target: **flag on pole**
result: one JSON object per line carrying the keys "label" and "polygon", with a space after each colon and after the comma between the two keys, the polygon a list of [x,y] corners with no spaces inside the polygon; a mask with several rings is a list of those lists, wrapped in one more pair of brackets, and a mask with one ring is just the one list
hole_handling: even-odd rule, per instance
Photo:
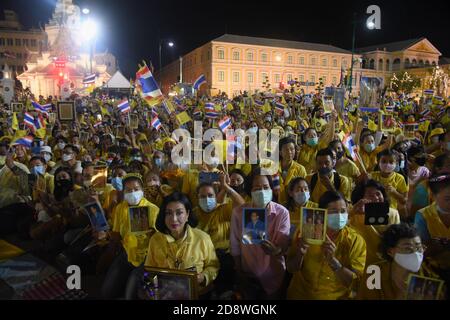
{"label": "flag on pole", "polygon": [[[44,106],[41,105],[35,101],[31,101],[32,105],[33,105],[34,109],[36,112],[41,113],[48,117],[48,108],[49,104],[48,104]],[[51,109],[51,105],[50,103],[50,107]]]}
{"label": "flag on pole", "polygon": [[279,115],[284,115],[284,105],[281,103],[277,102],[275,105],[275,112]]}
{"label": "flag on pole", "polygon": [[223,132],[227,132],[226,131],[231,125],[231,118],[227,117],[224,117],[223,119],[218,122],[220,130]]}
{"label": "flag on pole", "polygon": [[175,112],[175,109],[171,102],[168,100],[164,100],[163,102],[163,106],[165,110],[169,115],[173,112]]}
{"label": "flag on pole", "polygon": [[43,119],[42,115],[39,114],[37,118],[36,118],[34,122],[35,122],[35,127],[38,131],[40,129],[44,129],[46,128],[46,124],[44,119]]}
{"label": "flag on pole", "polygon": [[216,110],[214,104],[212,103],[206,103],[204,109],[205,107],[205,116],[209,118],[218,118],[219,114]]}
{"label": "flag on pole", "polygon": [[349,152],[350,155],[354,161],[357,161],[357,157],[356,150],[357,146],[356,146],[350,133],[347,133],[342,141],[343,144]]}
{"label": "flag on pole", "polygon": [[150,105],[156,105],[160,103],[163,97],[163,95],[155,79],[147,65],[138,70],[136,74],[136,80],[139,84],[138,89],[142,98]]}
{"label": "flag on pole", "polygon": [[85,76],[83,80],[83,84],[87,85],[92,84],[94,84],[96,80],[96,74],[93,74]]}
{"label": "flag on pole", "polygon": [[19,138],[12,143],[12,145],[22,145],[26,147],[31,148],[32,144],[34,140],[35,139],[31,136],[25,136],[20,138]]}
{"label": "flag on pole", "polygon": [[151,124],[151,126],[157,130],[161,130],[160,129],[162,125],[158,117],[156,116],[152,119]]}
{"label": "flag on pole", "polygon": [[199,116],[201,115],[201,111],[199,107],[198,106],[194,109],[193,114],[195,116]]}
{"label": "flag on pole", "polygon": [[425,91],[424,89],[424,95],[433,95],[434,94],[434,90],[430,89],[426,89]]}
{"label": "flag on pole", "polygon": [[204,75],[203,74],[199,76],[195,81],[193,85],[193,87],[195,90],[199,90],[200,86],[206,83],[206,79]]}
{"label": "flag on pole", "polygon": [[12,120],[12,124],[11,126],[13,130],[19,130],[19,126],[16,112],[13,112]]}
{"label": "flag on pole", "polygon": [[119,103],[117,107],[118,107],[118,108],[121,113],[126,113],[131,111],[130,104],[129,106],[129,101],[127,100],[123,100],[123,101]]}
{"label": "flag on pole", "polygon": [[26,112],[24,115],[24,124],[29,128],[34,131],[36,130],[34,118],[30,113]]}

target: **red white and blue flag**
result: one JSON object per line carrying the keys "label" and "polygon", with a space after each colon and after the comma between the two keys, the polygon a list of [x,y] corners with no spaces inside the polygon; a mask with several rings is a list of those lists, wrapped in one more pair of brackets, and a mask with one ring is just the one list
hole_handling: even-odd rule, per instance
{"label": "red white and blue flag", "polygon": [[123,100],[123,101],[119,103],[117,107],[118,107],[118,108],[121,113],[126,113],[131,111],[130,104],[129,106],[129,101],[127,100]]}
{"label": "red white and blue flag", "polygon": [[219,114],[215,109],[215,107],[213,103],[206,103],[205,106],[205,116],[209,118],[218,118]]}
{"label": "red white and blue flag", "polygon": [[284,115],[284,105],[281,103],[277,102],[276,104],[275,102],[275,112],[279,115]]}
{"label": "red white and blue flag", "polygon": [[199,76],[195,81],[193,85],[193,87],[195,90],[199,90],[200,86],[206,83],[206,78],[203,74]]}
{"label": "red white and blue flag", "polygon": [[344,146],[349,152],[350,155],[354,161],[357,161],[357,156],[356,151],[357,147],[353,140],[353,139],[350,133],[348,133],[344,138],[342,141],[342,142]]}
{"label": "red white and blue flag", "polygon": [[227,117],[224,117],[223,119],[219,121],[219,127],[222,132],[227,132],[225,131],[231,127],[231,118]]}
{"label": "red white and blue flag", "polygon": [[158,117],[156,116],[152,119],[151,124],[151,126],[157,130],[161,130],[160,129],[162,125]]}
{"label": "red white and blue flag", "polygon": [[14,141],[12,145],[22,145],[26,147],[31,148],[32,144],[33,144],[34,138],[31,136],[27,136],[20,138],[15,141]]}
{"label": "red white and blue flag", "polygon": [[48,111],[51,107],[51,104],[47,104],[43,106],[38,103],[34,101],[31,102],[36,112],[44,114],[46,116],[48,116]]}
{"label": "red white and blue flag", "polygon": [[35,121],[33,115],[29,114],[31,113],[26,112],[24,115],[24,122],[25,126],[26,126],[32,130],[36,130]]}

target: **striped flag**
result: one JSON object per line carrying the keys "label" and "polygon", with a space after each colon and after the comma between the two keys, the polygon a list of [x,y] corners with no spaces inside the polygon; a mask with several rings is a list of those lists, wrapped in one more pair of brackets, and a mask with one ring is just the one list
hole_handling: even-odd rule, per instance
{"label": "striped flag", "polygon": [[36,130],[35,121],[33,115],[29,114],[31,113],[26,112],[24,115],[24,124],[29,128],[34,131]]}
{"label": "striped flag", "polygon": [[37,118],[35,120],[35,126],[37,130],[41,129],[45,129],[46,128],[46,124],[44,119],[43,118],[41,114],[39,114]]}
{"label": "striped flag", "polygon": [[385,107],[387,112],[393,112],[394,111],[394,107],[392,104],[391,106],[387,106]]}
{"label": "striped flag", "polygon": [[431,113],[431,111],[427,108],[420,113],[422,117],[426,117],[430,115]]}
{"label": "striped flag", "polygon": [[156,116],[152,119],[151,124],[151,126],[157,130],[161,130],[160,129],[162,125],[158,117]]}
{"label": "striped flag", "polygon": [[224,117],[223,119],[218,122],[219,127],[222,132],[225,132],[231,125],[231,118],[227,117]]}
{"label": "striped flag", "polygon": [[118,108],[121,113],[126,113],[131,111],[130,104],[129,106],[129,101],[127,100],[123,100],[123,101],[119,103],[117,107],[118,107]]}
{"label": "striped flag", "polygon": [[36,112],[41,113],[48,117],[48,113],[49,107],[47,106],[50,106],[51,109],[51,104],[48,104],[43,106],[36,102],[37,101],[31,101],[32,105],[34,108]]}
{"label": "striped flag", "polygon": [[259,107],[263,107],[264,106],[264,102],[263,102],[259,100],[254,100],[255,105]]}
{"label": "striped flag", "polygon": [[218,114],[220,113],[216,112],[215,107],[213,103],[206,103],[205,106],[205,116],[209,118],[216,118],[220,115]]}
{"label": "striped flag", "polygon": [[434,94],[434,90],[430,89],[426,89],[425,91],[424,89],[424,95],[433,95]]}
{"label": "striped flag", "polygon": [[193,87],[195,90],[199,90],[200,86],[206,83],[206,78],[203,74],[199,76],[195,81],[193,85]]}
{"label": "striped flag", "polygon": [[173,112],[175,111],[175,110],[171,102],[167,100],[164,100],[162,104],[165,110],[169,115]]}
{"label": "striped flag", "polygon": [[350,155],[354,161],[357,161],[356,148],[356,146],[350,133],[347,133],[342,141],[343,145],[346,147],[349,152]]}
{"label": "striped flag", "polygon": [[83,80],[83,84],[87,85],[90,84],[94,84],[96,80],[96,74],[93,74],[85,76]]}
{"label": "striped flag", "polygon": [[12,145],[22,145],[26,147],[31,148],[32,144],[34,140],[35,139],[31,136],[26,136],[18,139],[13,142]]}
{"label": "striped flag", "polygon": [[275,104],[275,112],[279,115],[284,115],[284,105],[278,102],[276,103]]}
{"label": "striped flag", "polygon": [[155,108],[152,107],[151,110],[152,117],[158,117],[158,113],[156,112]]}
{"label": "striped flag", "polygon": [[193,114],[193,116],[199,116],[201,115],[201,111],[199,107],[198,106],[194,109]]}
{"label": "striped flag", "polygon": [[136,76],[136,81],[139,83],[138,90],[141,96],[145,101],[151,105],[159,104],[163,97],[163,95],[158,85],[149,68],[146,65],[137,71]]}
{"label": "striped flag", "polygon": [[102,125],[102,121],[100,121],[96,122],[93,126],[95,128],[100,127],[98,126]]}

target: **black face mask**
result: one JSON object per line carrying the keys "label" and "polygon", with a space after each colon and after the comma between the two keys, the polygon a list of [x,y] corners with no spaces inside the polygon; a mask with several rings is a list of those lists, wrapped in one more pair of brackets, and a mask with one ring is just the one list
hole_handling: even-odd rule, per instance
{"label": "black face mask", "polygon": [[243,193],[244,193],[245,188],[244,184],[239,184],[241,185],[235,186],[230,187],[235,191],[240,194]]}
{"label": "black face mask", "polygon": [[420,166],[424,166],[426,163],[426,157],[422,157],[418,158],[415,158],[414,162],[418,165]]}
{"label": "black face mask", "polygon": [[337,160],[340,160],[344,155],[345,154],[344,151],[340,151],[336,153]]}
{"label": "black face mask", "polygon": [[54,195],[56,200],[59,201],[60,201],[69,195],[69,192],[73,190],[73,182],[70,180],[65,180],[60,180],[55,182],[55,186]]}

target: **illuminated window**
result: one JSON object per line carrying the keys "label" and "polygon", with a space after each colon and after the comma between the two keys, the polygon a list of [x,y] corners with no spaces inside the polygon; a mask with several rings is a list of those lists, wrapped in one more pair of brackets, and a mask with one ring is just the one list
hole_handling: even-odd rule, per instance
{"label": "illuminated window", "polygon": [[315,75],[311,75],[310,77],[310,81],[315,83],[316,82],[316,78]]}
{"label": "illuminated window", "polygon": [[292,64],[293,62],[293,57],[292,56],[288,56],[287,61],[288,64]]}
{"label": "illuminated window", "polygon": [[311,65],[314,65],[312,66],[316,65],[316,58],[312,57],[314,58],[311,58]]}
{"label": "illuminated window", "polygon": [[235,83],[239,83],[240,79],[240,75],[239,72],[233,72],[233,82]]}
{"label": "illuminated window", "polygon": [[268,58],[267,54],[266,53],[262,53],[261,56],[262,63],[263,62],[267,62]]}
{"label": "illuminated window", "polygon": [[293,78],[292,74],[287,74],[286,79],[289,83],[290,80],[291,82]]}
{"label": "illuminated window", "polygon": [[304,75],[299,75],[299,80],[300,82],[304,82]]}
{"label": "illuminated window", "polygon": [[274,81],[275,83],[279,83],[281,81],[281,77],[280,74],[274,74]]}
{"label": "illuminated window", "polygon": [[240,55],[238,51],[234,51],[233,54],[233,60],[240,60]]}
{"label": "illuminated window", "polygon": [[322,66],[327,66],[327,59],[322,59]]}
{"label": "illuminated window", "polygon": [[249,61],[253,61],[253,52],[247,52],[247,60]]}
{"label": "illuminated window", "polygon": [[218,50],[218,59],[224,59],[224,50],[220,50],[222,49]]}
{"label": "illuminated window", "polygon": [[338,65],[337,59],[333,59],[333,67],[337,67]]}
{"label": "illuminated window", "polygon": [[299,59],[299,63],[300,65],[304,65],[305,63],[305,58],[304,57],[300,57]]}
{"label": "illuminated window", "polygon": [[249,83],[253,83],[254,81],[253,73],[252,72],[248,72],[250,73],[247,73],[247,82]]}
{"label": "illuminated window", "polygon": [[225,72],[223,71],[218,71],[218,81],[223,82],[225,81]]}

